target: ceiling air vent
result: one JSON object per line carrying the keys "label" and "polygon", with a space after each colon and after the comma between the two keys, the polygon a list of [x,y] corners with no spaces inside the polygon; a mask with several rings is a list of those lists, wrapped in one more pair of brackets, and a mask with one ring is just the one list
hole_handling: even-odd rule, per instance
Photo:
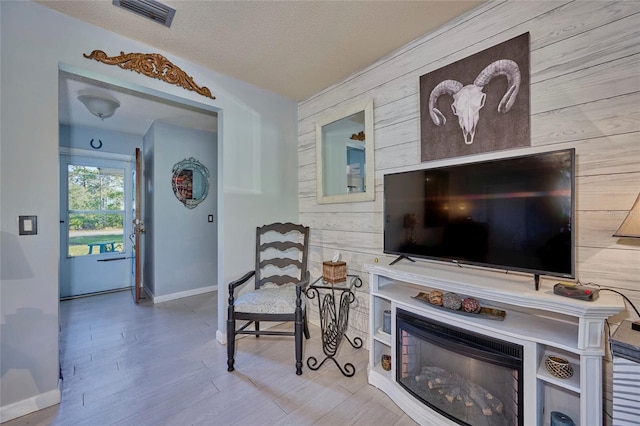
{"label": "ceiling air vent", "polygon": [[176,10],[154,0],[113,0],[113,5],[120,7],[147,18],[155,22],[161,23],[167,27],[170,27]]}

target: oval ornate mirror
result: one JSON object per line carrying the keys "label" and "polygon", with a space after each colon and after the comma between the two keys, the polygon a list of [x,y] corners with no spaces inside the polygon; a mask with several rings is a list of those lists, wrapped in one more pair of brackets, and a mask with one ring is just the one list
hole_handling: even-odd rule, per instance
{"label": "oval ornate mirror", "polygon": [[201,163],[192,157],[175,164],[172,171],[172,186],[175,197],[188,208],[193,209],[204,200],[207,196],[209,188],[209,170]]}
{"label": "oval ornate mirror", "polygon": [[374,173],[373,108],[373,101],[369,99],[347,107],[335,110],[316,122],[317,194],[317,200],[318,204],[366,201],[374,199]]}

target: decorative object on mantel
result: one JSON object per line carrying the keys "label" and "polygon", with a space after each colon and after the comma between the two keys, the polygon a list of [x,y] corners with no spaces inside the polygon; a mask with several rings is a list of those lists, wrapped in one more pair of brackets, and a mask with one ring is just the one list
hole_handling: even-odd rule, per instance
{"label": "decorative object on mantel", "polygon": [[550,426],[575,426],[575,424],[571,418],[565,414],[557,411],[552,411],[550,415]]}
{"label": "decorative object on mantel", "polygon": [[323,262],[323,280],[332,284],[345,281],[347,276],[346,269],[346,262],[340,260],[340,252],[336,251],[332,260]]}
{"label": "decorative object on mantel", "polygon": [[[428,304],[438,309],[462,315],[474,317],[478,317],[495,320],[503,321],[506,316],[506,312],[499,309],[479,306],[481,307],[474,312],[468,312],[462,308],[464,300],[468,299],[472,299],[479,303],[476,299],[466,297],[464,298],[455,293],[449,292],[442,296],[443,304],[443,307],[430,301],[432,300],[437,301],[438,294],[443,294],[438,290],[434,290],[428,293],[421,292],[415,296],[411,296],[412,298]],[[457,309],[453,309],[457,303],[458,298],[460,300],[460,304]],[[452,308],[447,308],[445,303],[451,304]],[[449,302],[445,302],[445,296]],[[468,300],[467,303],[471,303]]]}
{"label": "decorative object on mantel", "polygon": [[207,197],[209,188],[209,171],[204,165],[194,158],[190,157],[175,164],[172,170],[172,187],[174,194],[179,201],[183,203],[186,208],[193,209]]}
{"label": "decorative object on mantel", "polygon": [[[521,35],[424,75],[420,77],[421,162],[519,147],[530,146],[529,55],[529,32]],[[502,76],[506,77],[507,85],[500,81]]]}
{"label": "decorative object on mantel", "polygon": [[352,134],[350,138],[352,140],[364,141],[365,139],[365,135],[364,131],[360,131],[360,132],[356,134]]}
{"label": "decorative object on mantel", "polygon": [[614,237],[625,238],[640,238],[640,194],[639,194],[634,204],[623,222],[618,229],[613,235]]}
{"label": "decorative object on mantel", "polygon": [[391,356],[387,354],[383,354],[381,357],[381,365],[384,371],[389,371],[391,370]]}
{"label": "decorative object on mantel", "polygon": [[437,290],[432,290],[434,291],[429,292],[427,298],[429,303],[434,304],[432,305],[442,306],[443,304],[443,295],[441,291]]}
{"label": "decorative object on mantel", "polygon": [[127,53],[121,52],[119,56],[114,56],[110,57],[103,51],[99,50],[95,50],[88,54],[82,54],[86,58],[95,60],[110,65],[116,65],[121,68],[134,71],[149,77],[162,80],[170,84],[176,85],[197,93],[201,95],[212,99],[216,99],[207,87],[201,87],[196,84],[191,76],[187,74],[179,67],[174,64],[164,56],[156,53]]}
{"label": "decorative object on mantel", "polygon": [[480,311],[481,307],[479,303],[475,298],[468,297],[462,300],[462,308],[465,312],[470,313],[477,313]]}
{"label": "decorative object on mantel", "polygon": [[452,292],[448,292],[443,295],[442,302],[442,306],[449,309],[456,311],[460,309],[462,305],[462,298],[457,294]]}
{"label": "decorative object on mantel", "polygon": [[568,360],[558,356],[554,355],[549,355],[545,360],[545,366],[549,373],[558,378],[562,379],[566,379],[570,378],[573,374],[573,369]]}

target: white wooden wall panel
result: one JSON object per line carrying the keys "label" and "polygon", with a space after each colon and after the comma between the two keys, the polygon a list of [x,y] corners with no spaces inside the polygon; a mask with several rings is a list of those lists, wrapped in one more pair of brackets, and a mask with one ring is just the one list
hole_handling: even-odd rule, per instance
{"label": "white wooden wall panel", "polygon": [[553,10],[549,14],[542,16],[530,23],[536,28],[536,39],[531,41],[531,49],[537,49],[543,45],[548,45],[617,21],[638,12],[636,5],[631,1],[616,2],[606,1],[589,1],[577,8],[573,4],[569,3]]}
{"label": "white wooden wall panel", "polygon": [[363,212],[382,212],[383,208],[382,198],[376,192],[376,200],[369,202],[350,203],[330,204],[317,205],[315,195],[312,197],[299,197],[299,208],[301,213],[316,212],[334,214],[334,220],[339,220],[339,216],[335,215],[336,213]]}
{"label": "white wooden wall panel", "polygon": [[640,67],[640,55],[636,54],[607,62],[601,63],[592,67],[580,70],[554,78],[533,83],[531,89],[531,113],[534,114],[575,105],[584,104],[599,99],[614,97],[640,90],[640,83],[637,78]]}
{"label": "white wooden wall panel", "polygon": [[[634,1],[490,1],[471,12],[418,39],[299,104],[299,195],[300,221],[311,226],[311,272],[317,276],[321,273],[321,262],[332,257],[334,250],[339,249],[350,271],[368,279],[362,265],[389,258],[382,253],[383,235],[382,181],[385,173],[525,153],[570,148],[576,148],[576,275],[581,282],[590,282],[622,292],[640,309],[640,240],[620,239],[612,236],[640,191],[640,38],[640,2]],[[530,32],[531,66],[531,148],[421,163],[420,158],[420,117],[419,76],[524,33]],[[376,199],[371,202],[320,205],[316,204],[315,123],[317,119],[338,106],[345,106],[367,98],[374,99]],[[350,332],[367,340],[367,283],[357,292],[359,303],[350,319]],[[611,407],[611,368],[605,370],[605,407]],[[612,319],[636,318],[630,307],[626,312]]]}
{"label": "white wooden wall panel", "polygon": [[299,143],[300,141],[299,150],[300,156],[299,161],[299,165],[315,164],[315,132],[311,132],[299,137]]}
{"label": "white wooden wall panel", "polygon": [[[413,116],[399,122],[383,126],[375,127],[376,149],[382,149],[390,147],[396,147],[405,143],[418,142],[419,140],[419,117],[417,111]],[[416,97],[414,104],[416,109],[420,108]],[[376,115],[374,112],[374,118]]]}
{"label": "white wooden wall panel", "polygon": [[383,217],[377,212],[351,213],[342,213],[338,222],[333,219],[332,214],[327,214],[315,212],[305,214],[305,224],[313,229],[331,229],[341,231],[352,231],[356,228],[359,232],[378,233],[382,230],[382,225]]}
{"label": "white wooden wall panel", "polygon": [[604,25],[562,41],[531,52],[531,68],[532,82],[536,82],[616,59],[640,52],[640,45],[636,42],[640,37],[640,28],[633,23],[638,19],[635,14],[608,25]]}
{"label": "white wooden wall panel", "polygon": [[577,143],[558,144],[557,147],[561,149],[565,147],[574,146],[579,157],[577,172],[579,176],[598,175],[603,175],[640,172],[640,164],[637,160],[640,156],[640,134],[636,133],[625,133],[627,134],[610,135],[597,138],[580,141]]}
{"label": "white wooden wall panel", "polygon": [[579,177],[575,180],[578,188],[578,194],[576,202],[577,206],[577,210],[604,210],[608,211],[623,210],[629,210],[633,204],[640,190],[640,172],[635,173],[624,173],[616,174]]}
{"label": "white wooden wall panel", "polygon": [[606,287],[611,287],[619,290],[623,289],[638,290],[639,285],[638,278],[639,280],[638,270],[640,263],[640,250],[610,249],[606,249],[586,247],[577,247],[577,254],[579,277],[582,282],[591,282]]}
{"label": "white wooden wall panel", "polygon": [[626,95],[623,95],[565,108],[534,115],[531,118],[531,137],[532,145],[547,145],[570,141],[575,141],[611,135],[640,131],[640,112],[637,107],[640,103],[640,91]]}
{"label": "white wooden wall panel", "polygon": [[581,247],[621,249],[640,250],[640,240],[627,239],[628,242],[621,244],[619,238],[613,237],[613,232],[622,222],[627,214],[627,210],[605,210],[591,211],[585,210],[578,213],[577,218],[577,245]]}

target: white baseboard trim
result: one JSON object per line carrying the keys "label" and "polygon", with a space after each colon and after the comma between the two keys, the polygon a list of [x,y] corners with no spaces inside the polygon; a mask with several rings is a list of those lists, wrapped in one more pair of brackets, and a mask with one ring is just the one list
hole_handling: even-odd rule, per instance
{"label": "white baseboard trim", "polygon": [[226,337],[226,333],[224,333],[219,330],[217,330],[216,333],[216,340],[220,343],[224,345],[226,345],[227,340]]}
{"label": "white baseboard trim", "polygon": [[0,407],[0,422],[5,422],[60,403],[61,401],[60,383],[59,381],[58,388],[12,404]]}
{"label": "white baseboard trim", "polygon": [[152,300],[154,304],[168,301],[202,294],[217,291],[217,285],[213,285],[196,289],[179,292],[160,296],[156,296],[145,290]]}

